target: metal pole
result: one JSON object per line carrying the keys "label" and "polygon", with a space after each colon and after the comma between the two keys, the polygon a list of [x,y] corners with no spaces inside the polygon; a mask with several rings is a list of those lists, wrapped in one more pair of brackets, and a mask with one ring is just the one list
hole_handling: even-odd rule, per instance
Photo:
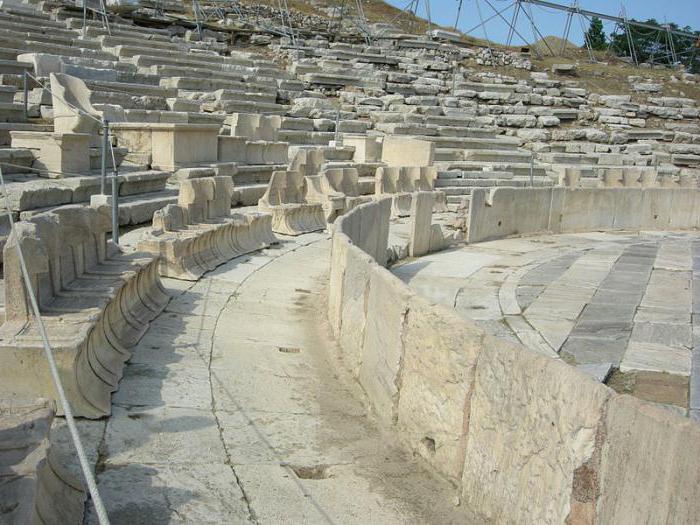
{"label": "metal pole", "polygon": [[335,146],[336,148],[342,145],[341,142],[341,137],[339,128],[340,118],[340,110],[337,110],[336,114],[335,125],[335,133],[334,138]]}
{"label": "metal pole", "polygon": [[[119,208],[118,197],[119,187],[118,170],[113,151],[109,142],[104,142],[105,146],[109,148],[113,162],[113,170],[111,190],[112,199],[112,239],[115,245],[119,243]],[[109,135],[108,121],[104,121],[107,125],[107,130],[106,135]]]}
{"label": "metal pole", "polygon": [[118,193],[119,188],[118,173],[118,169],[114,168],[112,179],[112,239],[115,244],[119,244],[119,216]]}
{"label": "metal pole", "polygon": [[[63,410],[66,423],[77,454],[80,466],[93,502],[99,525],[109,525],[110,523],[104,504],[98,489],[94,474],[89,464],[75,421],[72,409],[64,389],[52,349],[41,314],[35,291],[28,270],[19,238],[15,237],[15,249],[19,262],[26,293],[29,297],[31,307],[43,345],[44,352],[47,359],[50,373],[58,396],[58,400]],[[4,196],[4,202],[11,233],[16,231],[16,226],[12,217],[12,212],[2,171],[0,168],[0,187]]]}
{"label": "metal pole", "polygon": [[456,31],[458,26],[459,20],[461,13],[463,2],[463,0],[459,0],[459,2],[456,17],[454,25],[454,30]]}
{"label": "metal pole", "polygon": [[530,156],[530,171],[529,175],[530,181],[530,186],[533,187],[534,185],[534,156]]}
{"label": "metal pole", "polygon": [[[520,0],[516,0],[515,8],[514,10],[512,19],[509,25],[509,30],[507,40],[507,46],[511,45],[520,8]],[[502,20],[504,18],[501,16]]]}
{"label": "metal pole", "polygon": [[[532,46],[527,39],[518,32],[513,23],[509,23],[507,19],[501,14],[497,12],[498,15],[505,23],[510,25],[512,31],[523,40],[526,45],[533,50],[533,51],[538,57],[541,56],[537,48]],[[495,7],[489,0],[485,0],[492,10],[496,11]],[[514,20],[517,21],[517,11],[516,9]],[[513,40],[511,35],[508,45],[510,46],[510,40]],[[520,6],[519,0],[515,5]]]}
{"label": "metal pole", "polygon": [[103,120],[103,132],[102,149],[101,170],[100,191],[101,195],[106,195],[106,179],[107,161],[109,138],[109,124],[108,120]]}
{"label": "metal pole", "polygon": [[87,32],[86,20],[87,18],[87,0],[82,0],[83,6],[83,19],[82,36],[85,37]]}
{"label": "metal pole", "polygon": [[28,75],[26,70],[24,70],[23,75],[23,93],[24,99],[23,101],[25,118],[28,118],[28,93],[29,89],[28,84]]}

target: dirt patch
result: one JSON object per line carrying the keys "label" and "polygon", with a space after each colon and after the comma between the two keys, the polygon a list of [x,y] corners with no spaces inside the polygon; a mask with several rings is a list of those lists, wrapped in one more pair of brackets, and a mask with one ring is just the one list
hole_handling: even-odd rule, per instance
{"label": "dirt patch", "polygon": [[617,392],[623,394],[629,394],[641,399],[658,403],[672,405],[687,409],[688,405],[689,377],[682,376],[665,373],[638,371],[632,372],[621,372],[619,370],[612,373],[607,384]]}

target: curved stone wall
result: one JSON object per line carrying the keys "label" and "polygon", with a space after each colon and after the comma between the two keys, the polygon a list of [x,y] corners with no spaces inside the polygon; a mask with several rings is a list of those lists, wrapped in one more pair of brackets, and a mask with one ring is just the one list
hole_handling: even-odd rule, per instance
{"label": "curved stone wall", "polygon": [[564,233],[608,230],[661,230],[696,229],[700,227],[700,190],[691,188],[675,189],[647,188],[569,189],[561,187],[549,188],[513,188],[503,187],[492,190],[476,189],[472,194],[469,213],[468,242],[473,243],[516,235],[548,232],[553,233]]}
{"label": "curved stone wall", "polygon": [[390,210],[385,200],[360,206],[338,220],[333,236],[329,302],[329,318],[347,365],[366,392],[372,410],[410,452],[419,454],[436,470],[459,488],[463,504],[498,523],[621,523],[692,522],[700,511],[700,424],[612,390],[562,362],[492,336],[443,306],[430,304],[377,262],[376,257],[383,261],[386,246],[379,246],[388,230]]}

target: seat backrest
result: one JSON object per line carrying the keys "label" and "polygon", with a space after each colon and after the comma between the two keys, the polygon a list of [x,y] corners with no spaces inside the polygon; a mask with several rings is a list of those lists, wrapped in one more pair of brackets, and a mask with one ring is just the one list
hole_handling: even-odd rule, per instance
{"label": "seat backrest", "polygon": [[54,122],[54,131],[58,133],[83,133],[96,134],[101,126],[102,113],[93,107],[90,100],[91,92],[80,78],[61,73],[50,73],[50,80],[52,99],[52,106]]}
{"label": "seat backrest", "polygon": [[255,141],[258,128],[260,124],[261,114],[241,113],[233,113],[229,118],[231,129],[231,136],[241,137],[246,138]]}
{"label": "seat backrest", "polygon": [[416,181],[420,179],[420,167],[401,167],[399,175],[396,185],[397,193],[410,193],[416,191]]}
{"label": "seat backrest", "polygon": [[400,176],[400,168],[396,167],[383,167],[379,167],[375,173],[375,194],[392,194],[398,192],[398,183]]}
{"label": "seat backrest", "polygon": [[279,170],[272,173],[266,192],[260,200],[260,204],[271,206],[278,206],[284,204],[299,203],[303,203],[305,199],[305,191],[306,185],[304,177],[299,171],[285,171]]}
{"label": "seat backrest", "polygon": [[436,167],[432,166],[425,166],[420,168],[419,178],[416,184],[416,191],[433,191],[435,188],[435,181],[437,178],[438,172]]}
{"label": "seat backrest", "polygon": [[179,190],[178,204],[186,213],[188,223],[193,223],[202,222],[208,219],[209,211],[209,204],[214,198],[215,185],[211,177],[203,177],[205,178],[189,179],[181,182]]}

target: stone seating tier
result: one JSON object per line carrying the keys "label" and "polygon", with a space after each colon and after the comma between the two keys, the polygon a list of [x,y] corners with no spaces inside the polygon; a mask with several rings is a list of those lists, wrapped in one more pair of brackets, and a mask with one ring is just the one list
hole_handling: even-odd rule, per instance
{"label": "stone seating tier", "polygon": [[110,227],[109,210],[70,205],[39,214],[26,221],[19,222],[4,248],[5,322],[0,329],[0,396],[19,398],[45,397],[57,399],[21,272],[15,245],[22,247],[29,274],[50,339],[64,387],[76,415],[91,418],[102,417],[111,413],[111,393],[117,389],[124,363],[130,358],[130,350],[146,331],[150,322],[163,310],[169,298],[160,283],[156,257],[137,252],[127,254],[105,239]]}
{"label": "stone seating tier", "polygon": [[178,204],[171,204],[153,213],[153,227],[137,245],[140,250],[159,256],[159,271],[161,275],[184,280],[197,280],[205,273],[235,257],[261,249],[277,242],[271,230],[271,215],[263,213],[230,214],[230,207],[234,188],[230,177],[217,176],[184,180],[180,186]]}
{"label": "stone seating tier", "polygon": [[411,215],[412,197],[413,193],[421,191],[433,192],[434,196],[433,211],[438,212],[447,211],[447,201],[445,193],[439,190],[435,190],[435,182],[438,177],[438,170],[434,167],[381,167],[376,170],[375,181],[375,198],[392,195],[392,217],[403,217]]}
{"label": "stone seating tier", "polygon": [[258,210],[272,214],[272,232],[288,235],[298,235],[325,229],[326,223],[323,207],[321,203],[310,203],[306,200],[307,190],[307,180],[299,171],[274,171],[272,175],[265,193],[258,202]]}
{"label": "stone seating tier", "polygon": [[341,215],[357,206],[371,201],[374,197],[360,194],[358,171],[354,168],[326,168],[317,175],[307,176],[307,193],[306,198],[308,202],[322,204],[327,222],[332,223],[337,216]]}

